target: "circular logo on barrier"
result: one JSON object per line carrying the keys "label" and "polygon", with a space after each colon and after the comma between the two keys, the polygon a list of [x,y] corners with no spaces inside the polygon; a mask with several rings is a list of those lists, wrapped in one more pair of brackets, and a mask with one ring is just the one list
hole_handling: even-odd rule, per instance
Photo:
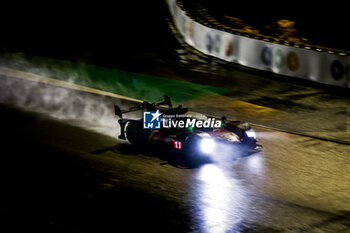
{"label": "circular logo on barrier", "polygon": [[340,61],[336,60],[335,60],[331,63],[330,72],[331,70],[331,74],[334,80],[339,81],[343,76],[345,71],[344,67]]}
{"label": "circular logo on barrier", "polygon": [[221,43],[221,39],[220,35],[216,34],[215,36],[214,43],[214,49],[216,53],[219,53],[220,51]]}
{"label": "circular logo on barrier", "polygon": [[297,54],[293,51],[292,51],[288,53],[287,58],[287,62],[286,60],[287,66],[289,69],[289,70],[294,72],[295,71],[299,68],[299,59]]}
{"label": "circular logo on barrier", "polygon": [[211,52],[213,48],[213,40],[211,35],[209,34],[211,33],[207,33],[206,36],[206,48],[208,52]]}
{"label": "circular logo on barrier", "polygon": [[272,57],[272,53],[270,48],[266,46],[262,49],[261,55],[261,59],[263,63],[267,66],[270,66],[271,65]]}
{"label": "circular logo on barrier", "polygon": [[226,39],[225,45],[226,43],[225,48],[225,55],[228,57],[232,55],[234,50],[233,41],[234,43],[233,39],[227,38]]}
{"label": "circular logo on barrier", "polygon": [[282,68],[284,64],[285,61],[283,52],[281,51],[283,50],[278,49],[275,54],[274,58],[275,62],[274,63],[277,68]]}

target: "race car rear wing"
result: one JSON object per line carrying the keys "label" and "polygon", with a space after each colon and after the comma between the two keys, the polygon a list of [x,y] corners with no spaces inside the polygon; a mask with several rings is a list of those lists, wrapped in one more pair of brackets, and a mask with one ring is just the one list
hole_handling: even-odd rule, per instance
{"label": "race car rear wing", "polygon": [[147,109],[147,111],[156,111],[158,106],[166,105],[169,109],[173,107],[170,97],[166,95],[164,95],[164,97],[163,101],[152,103],[145,101],[140,105],[132,107],[126,110],[121,110],[119,106],[115,105],[114,106],[115,115],[120,116],[118,117],[122,118],[122,115],[125,113],[142,110],[143,109]]}

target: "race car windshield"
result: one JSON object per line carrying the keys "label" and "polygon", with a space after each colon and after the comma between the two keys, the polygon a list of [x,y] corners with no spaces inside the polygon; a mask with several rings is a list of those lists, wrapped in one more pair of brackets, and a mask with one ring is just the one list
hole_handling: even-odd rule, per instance
{"label": "race car windshield", "polygon": [[245,123],[242,123],[236,126],[239,128],[243,130],[247,130],[251,129],[251,128],[248,123],[244,122]]}
{"label": "race car windshield", "polygon": [[203,114],[189,111],[188,111],[184,114],[183,115],[185,116],[189,118],[190,118],[198,120],[206,120],[209,118]]}

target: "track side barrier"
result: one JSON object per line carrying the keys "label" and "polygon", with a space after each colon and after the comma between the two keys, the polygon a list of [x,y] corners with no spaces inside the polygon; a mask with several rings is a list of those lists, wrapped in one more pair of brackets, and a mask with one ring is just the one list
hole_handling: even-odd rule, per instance
{"label": "track side barrier", "polygon": [[313,50],[307,47],[301,48],[246,37],[211,28],[197,22],[190,18],[182,8],[178,5],[176,0],[167,0],[168,6],[174,22],[179,32],[183,37],[186,43],[203,53],[230,62],[238,63],[245,66],[261,70],[269,71],[278,74],[310,80],[321,83],[350,88],[350,58],[347,54],[326,52]]}

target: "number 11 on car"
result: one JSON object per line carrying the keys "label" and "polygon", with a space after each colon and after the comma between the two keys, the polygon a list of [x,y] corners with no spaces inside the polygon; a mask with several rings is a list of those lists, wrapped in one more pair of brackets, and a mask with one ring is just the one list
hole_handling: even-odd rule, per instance
{"label": "number 11 on car", "polygon": [[182,149],[182,142],[180,141],[174,141],[174,148],[177,149]]}

